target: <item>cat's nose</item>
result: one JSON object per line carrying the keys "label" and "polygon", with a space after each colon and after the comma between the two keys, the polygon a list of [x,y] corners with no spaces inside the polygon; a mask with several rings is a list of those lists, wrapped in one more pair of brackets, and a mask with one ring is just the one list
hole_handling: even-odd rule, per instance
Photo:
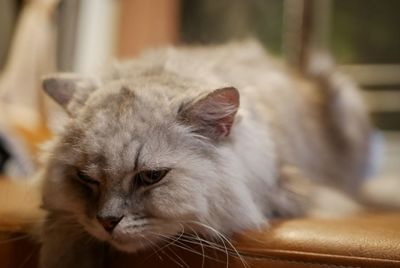
{"label": "cat's nose", "polygon": [[118,224],[122,219],[124,216],[117,217],[113,216],[103,216],[97,215],[96,217],[105,230],[109,233],[111,233]]}

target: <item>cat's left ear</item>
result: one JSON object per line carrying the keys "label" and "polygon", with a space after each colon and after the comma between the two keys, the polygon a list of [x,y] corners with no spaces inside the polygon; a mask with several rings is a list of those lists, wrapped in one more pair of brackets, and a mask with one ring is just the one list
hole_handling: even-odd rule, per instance
{"label": "cat's left ear", "polygon": [[180,111],[180,115],[184,122],[190,124],[194,129],[198,133],[214,140],[219,140],[228,136],[229,136],[234,120],[236,114],[239,107],[240,101],[239,93],[237,89],[233,87],[226,87],[215,90],[186,108]]}
{"label": "cat's left ear", "polygon": [[75,115],[77,111],[86,101],[91,92],[97,88],[97,85],[94,80],[90,78],[84,77],[78,74],[68,73],[57,73],[45,77],[42,82],[44,91],[55,101],[65,109],[71,116]]}

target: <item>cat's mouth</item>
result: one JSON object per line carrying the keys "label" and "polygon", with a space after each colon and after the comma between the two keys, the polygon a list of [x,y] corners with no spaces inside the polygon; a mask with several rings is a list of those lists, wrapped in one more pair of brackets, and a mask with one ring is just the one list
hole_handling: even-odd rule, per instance
{"label": "cat's mouth", "polygon": [[111,245],[120,250],[130,252],[134,252],[138,250],[146,248],[153,247],[157,244],[161,244],[164,242],[171,242],[172,238],[176,236],[179,230],[176,226],[168,224],[159,225],[155,226],[150,224],[139,228],[116,228],[110,235],[108,241]]}
{"label": "cat's mouth", "polygon": [[183,232],[183,228],[181,224],[177,224],[172,221],[168,221],[152,218],[141,219],[126,221],[122,220],[111,232],[107,232],[100,223],[96,220],[91,219],[91,220],[84,219],[81,221],[86,230],[92,235],[100,240],[107,242],[117,249],[127,252],[135,252],[142,249],[154,247],[157,244],[161,244],[164,242],[170,242],[173,237],[182,233]]}

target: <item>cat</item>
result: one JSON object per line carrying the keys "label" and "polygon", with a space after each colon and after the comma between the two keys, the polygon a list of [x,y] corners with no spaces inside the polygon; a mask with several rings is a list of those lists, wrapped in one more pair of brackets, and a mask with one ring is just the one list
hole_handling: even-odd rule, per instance
{"label": "cat", "polygon": [[45,166],[42,172],[43,186],[43,206],[48,212],[42,231],[41,267],[101,267],[104,256],[104,245],[108,244],[121,251],[134,252],[187,230],[192,230],[205,236],[214,236],[216,232],[228,234],[265,225],[272,217],[303,215],[309,209],[310,185],[325,185],[338,188],[351,196],[366,176],[371,130],[366,112],[353,82],[334,69],[318,67],[308,75],[302,75],[291,70],[270,56],[257,42],[250,41],[205,47],[170,47],[151,50],[131,61],[121,62],[92,77],[84,77],[78,74],[55,74],[44,78],[43,85],[45,92],[66,110],[69,118],[64,127],[48,145]]}

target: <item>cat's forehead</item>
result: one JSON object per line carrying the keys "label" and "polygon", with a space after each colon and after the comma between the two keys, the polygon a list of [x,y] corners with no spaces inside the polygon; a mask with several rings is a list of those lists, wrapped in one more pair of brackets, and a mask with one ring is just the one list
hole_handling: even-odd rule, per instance
{"label": "cat's forehead", "polygon": [[[89,100],[79,116],[65,133],[66,136],[73,136],[72,142],[74,147],[76,147],[85,154],[83,162],[88,162],[103,165],[117,169],[124,170],[127,168],[121,166],[128,159],[134,159],[142,147],[144,152],[142,153],[164,155],[163,151],[167,151],[176,144],[177,134],[173,127],[174,125],[176,113],[169,102],[168,98],[155,94],[154,91],[147,95],[139,90],[136,91],[125,85],[116,89],[100,91]],[[132,167],[133,163],[128,163],[128,169]]]}
{"label": "cat's forehead", "polygon": [[124,84],[105,88],[94,93],[86,105],[79,120],[83,124],[87,126],[89,131],[91,130],[96,132],[103,131],[108,132],[112,134],[123,130],[137,133],[141,132],[145,132],[162,124],[169,120],[173,120],[173,110],[172,103],[167,95],[162,93],[159,88],[155,87],[145,88],[136,87]]}

